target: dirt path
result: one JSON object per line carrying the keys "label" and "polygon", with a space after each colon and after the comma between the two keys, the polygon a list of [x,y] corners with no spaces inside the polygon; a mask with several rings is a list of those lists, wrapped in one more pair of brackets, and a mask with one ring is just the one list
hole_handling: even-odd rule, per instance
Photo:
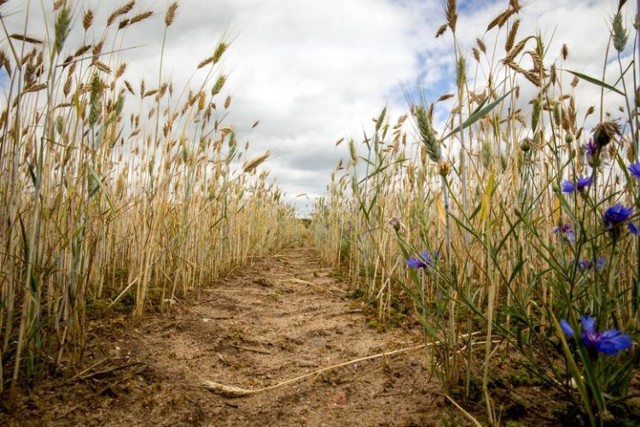
{"label": "dirt path", "polygon": [[291,248],[277,255],[261,258],[186,301],[178,301],[169,316],[151,315],[132,327],[128,317],[93,326],[85,370],[70,379],[52,381],[39,387],[23,401],[12,422],[18,425],[159,426],[193,425],[214,426],[409,426],[440,425],[442,414],[452,412],[442,407],[443,400],[436,393],[438,384],[430,384],[423,354],[417,351],[363,361],[333,370],[269,391],[239,398],[223,397],[203,387],[200,380],[205,379],[249,389],[265,387],[339,363],[420,344],[420,333],[401,329],[380,332],[368,326],[360,301],[345,298],[345,285],[337,280],[309,248]]}

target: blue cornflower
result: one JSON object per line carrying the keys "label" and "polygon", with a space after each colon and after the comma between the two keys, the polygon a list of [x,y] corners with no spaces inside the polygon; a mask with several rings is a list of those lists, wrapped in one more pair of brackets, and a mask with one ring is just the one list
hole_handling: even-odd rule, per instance
{"label": "blue cornflower", "polygon": [[426,262],[421,260],[416,257],[410,257],[406,262],[407,266],[414,269],[427,268],[427,266]]}
{"label": "blue cornflower", "polygon": [[631,174],[632,175],[636,178],[640,179],[640,163],[633,163],[628,166],[628,169]]}
{"label": "blue cornflower", "polygon": [[582,191],[587,187],[591,185],[592,181],[592,180],[591,176],[587,176],[583,177],[579,177],[577,184],[577,189],[578,191]]}
{"label": "blue cornflower", "polygon": [[612,238],[617,239],[620,235],[622,225],[626,224],[628,229],[633,235],[638,236],[640,235],[640,230],[634,223],[629,221],[629,219],[633,213],[633,207],[627,208],[620,204],[619,203],[605,210],[603,217],[605,227],[611,234]]}
{"label": "blue cornflower", "polygon": [[578,262],[578,268],[583,271],[586,270],[590,270],[595,267],[595,269],[599,271],[603,269],[606,262],[605,257],[601,256],[596,259],[591,260],[581,259]]}
{"label": "blue cornflower", "polygon": [[562,191],[565,193],[572,193],[575,191],[581,192],[587,187],[591,185],[592,180],[590,176],[586,176],[578,179],[577,184],[572,181],[566,180],[562,182]]}
{"label": "blue cornflower", "polygon": [[561,185],[562,192],[567,193],[573,193],[575,190],[575,186],[574,182],[568,180],[564,180]]}
{"label": "blue cornflower", "polygon": [[599,154],[602,148],[595,142],[592,137],[588,142],[581,147],[586,156],[586,160],[591,167],[597,167],[599,163]]}
{"label": "blue cornflower", "polygon": [[[595,330],[595,318],[583,314],[580,318],[583,330],[582,335],[582,341],[590,354],[595,355],[598,351],[608,355],[615,355],[632,346],[632,339],[630,335],[621,333],[618,329],[610,329],[603,332],[599,332]],[[567,337],[575,337],[575,333],[567,320],[561,318],[560,325],[562,330]]]}
{"label": "blue cornflower", "polygon": [[597,144],[592,140],[594,139],[590,139],[587,143],[582,146],[583,149],[587,156],[593,156],[598,152],[599,148]]}
{"label": "blue cornflower", "polygon": [[566,223],[559,226],[553,227],[552,231],[553,231],[554,234],[558,234],[564,237],[568,242],[573,243],[575,242],[575,231],[571,225],[567,223]]}
{"label": "blue cornflower", "polygon": [[619,203],[613,206],[606,209],[603,216],[604,224],[606,229],[612,230],[621,225],[625,223],[630,218],[633,213],[633,207],[626,208],[626,207]]}
{"label": "blue cornflower", "polygon": [[427,251],[423,251],[417,256],[411,257],[405,262],[409,268],[418,269],[423,268],[425,269],[429,267],[433,267],[435,263],[439,256],[439,251],[434,252],[433,256]]}

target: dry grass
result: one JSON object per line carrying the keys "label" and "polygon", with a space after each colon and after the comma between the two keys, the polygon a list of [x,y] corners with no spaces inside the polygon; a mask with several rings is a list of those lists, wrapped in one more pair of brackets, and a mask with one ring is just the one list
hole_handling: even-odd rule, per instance
{"label": "dry grass", "polygon": [[[353,287],[375,303],[380,319],[392,318],[404,301],[413,306],[430,340],[447,342],[444,350],[433,354],[435,371],[445,379],[445,388],[461,386],[468,391],[473,376],[481,378],[489,422],[496,425],[499,419],[488,389],[496,355],[492,337],[498,334],[527,356],[542,377],[560,375],[548,356],[554,352],[557,358],[570,357],[553,350],[562,337],[555,333],[556,318],[577,318],[579,313],[593,313],[603,327],[613,325],[632,334],[638,330],[638,245],[635,236],[603,230],[602,213],[614,203],[638,207],[637,183],[627,170],[627,164],[638,161],[637,107],[629,104],[596,127],[593,133],[585,127],[596,107],[577,112],[575,86],[594,83],[563,70],[571,66],[546,60],[545,41],[538,35],[522,35],[517,0],[490,22],[483,39],[496,39],[496,48],[487,47],[481,38],[473,49],[474,63],[467,64],[456,39],[456,1],[446,1],[445,22],[435,35],[439,37],[451,29],[456,60],[456,95],[446,94],[430,105],[409,100],[414,129],[405,126],[405,115],[392,123],[383,110],[366,140],[359,145],[350,141],[350,161],[339,163],[332,175],[328,196],[316,205],[313,229],[316,243],[326,259],[347,272]],[[486,347],[481,351],[454,352],[461,334],[469,333],[480,324],[484,325]],[[442,254],[435,267],[417,271],[407,269],[406,259],[425,250]],[[560,186],[565,179],[574,181],[583,176],[592,176],[593,184],[584,192],[563,193]],[[608,264],[603,271],[581,270],[579,262],[597,259],[602,254]],[[570,245],[553,228],[566,223],[576,229],[576,241]],[[601,147],[594,155],[586,152],[584,146],[590,139]],[[448,115],[444,122],[434,126],[433,111]],[[480,357],[482,369],[474,371],[474,360]],[[606,379],[593,388],[610,387]],[[523,99],[524,93],[534,93],[532,98]],[[620,73],[628,64],[620,63]],[[583,402],[589,413],[590,402]],[[444,99],[452,103],[439,106]],[[502,59],[497,55],[503,45]]]}
{"label": "dry grass", "polygon": [[[1,48],[2,66],[8,75],[0,120],[2,139],[0,146],[0,219],[0,326],[2,367],[0,393],[9,383],[13,391],[47,369],[62,370],[82,357],[88,314],[98,306],[130,307],[137,317],[150,307],[167,309],[176,298],[197,287],[206,286],[229,269],[291,242],[300,230],[292,208],[284,204],[280,190],[271,183],[267,172],[260,170],[268,154],[244,163],[248,146],[239,144],[233,125],[223,122],[232,99],[221,97],[225,80],[217,64],[229,45],[223,41],[214,49],[214,59],[204,64],[206,76],[197,90],[178,89],[163,77],[161,60],[157,82],[143,81],[137,89],[127,79],[126,64],[117,53],[126,27],[148,24],[150,32],[159,27],[149,11],[139,11],[134,0],[110,13],[102,31],[92,10],[68,9],[64,2],[56,2],[53,19],[55,40],[49,44],[11,28]],[[82,13],[83,44],[71,47],[66,40],[73,17]],[[164,41],[168,38],[179,6],[174,2],[164,14]],[[100,39],[92,39],[90,34],[100,34]]]}

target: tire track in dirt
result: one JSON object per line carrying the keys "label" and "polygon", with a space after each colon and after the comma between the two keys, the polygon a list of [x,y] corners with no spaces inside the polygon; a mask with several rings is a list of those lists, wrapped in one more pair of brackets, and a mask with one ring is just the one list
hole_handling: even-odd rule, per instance
{"label": "tire track in dirt", "polygon": [[110,426],[148,425],[257,426],[394,426],[439,425],[442,411],[442,399],[437,396],[438,385],[430,383],[424,356],[419,352],[360,362],[269,391],[235,399],[218,395],[201,386],[202,378],[248,389],[258,389],[346,361],[416,345],[421,339],[418,330],[393,329],[382,333],[369,327],[360,301],[346,299],[346,285],[338,280],[311,249],[298,247],[267,257],[260,258],[186,300],[177,302],[169,315],[150,315],[131,327],[129,318],[117,319],[107,325],[97,324],[92,331],[95,338],[89,343],[86,367],[104,361],[71,380],[55,380],[38,388],[24,400],[12,422],[27,425],[77,425]]}

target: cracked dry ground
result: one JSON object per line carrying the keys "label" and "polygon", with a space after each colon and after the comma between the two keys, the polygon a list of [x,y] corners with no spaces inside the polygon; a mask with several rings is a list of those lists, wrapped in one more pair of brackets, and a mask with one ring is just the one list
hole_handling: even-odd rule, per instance
{"label": "cracked dry ground", "polygon": [[71,377],[46,382],[24,397],[9,424],[22,425],[155,426],[163,425],[244,426],[409,426],[440,425],[442,414],[463,423],[436,393],[439,385],[430,382],[424,356],[420,350],[362,361],[327,371],[268,391],[237,398],[223,397],[202,386],[202,379],[249,389],[265,387],[327,367],[364,357],[420,345],[420,331],[401,327],[380,332],[369,326],[362,301],[346,298],[347,289],[308,247],[295,247],[267,257],[256,258],[252,264],[177,303],[168,315],[151,314],[137,322],[128,316],[92,323],[85,366]]}

